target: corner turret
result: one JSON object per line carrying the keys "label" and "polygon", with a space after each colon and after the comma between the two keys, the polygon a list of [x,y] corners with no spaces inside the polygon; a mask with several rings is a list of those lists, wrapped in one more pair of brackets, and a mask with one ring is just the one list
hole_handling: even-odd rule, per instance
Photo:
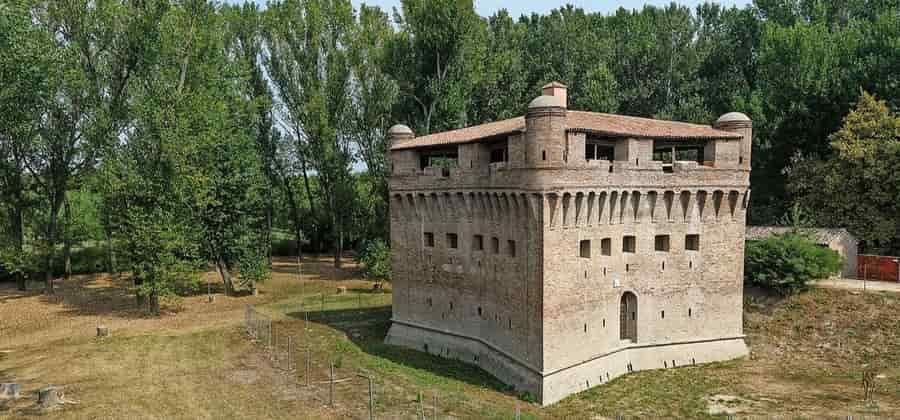
{"label": "corner turret", "polygon": [[717,120],[713,126],[715,129],[738,133],[742,135],[740,150],[738,161],[740,168],[749,170],[751,166],[752,140],[752,120],[745,114],[738,112],[731,112],[723,115]]}

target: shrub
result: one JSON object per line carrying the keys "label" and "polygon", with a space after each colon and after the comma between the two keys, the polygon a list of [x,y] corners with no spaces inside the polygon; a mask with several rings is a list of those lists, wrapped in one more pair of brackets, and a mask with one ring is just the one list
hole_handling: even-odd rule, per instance
{"label": "shrub", "polygon": [[391,276],[391,252],[389,247],[380,239],[364,242],[360,255],[360,262],[363,266],[364,273],[366,277],[377,281],[389,281]]}
{"label": "shrub", "polygon": [[749,283],[772,289],[782,294],[790,294],[806,289],[808,281],[828,277],[839,272],[842,266],[842,258],[836,251],[817,245],[803,234],[794,232],[775,236],[762,240],[748,242],[745,255],[745,277]]}

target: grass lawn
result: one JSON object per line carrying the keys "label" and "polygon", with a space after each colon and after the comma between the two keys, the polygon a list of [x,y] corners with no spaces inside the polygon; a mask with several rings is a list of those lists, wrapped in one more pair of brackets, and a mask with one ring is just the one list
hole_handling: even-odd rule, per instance
{"label": "grass lawn", "polygon": [[[272,279],[262,287],[260,296],[226,297],[219,294],[211,304],[205,295],[189,297],[170,303],[161,318],[148,317],[135,308],[129,281],[105,276],[80,276],[61,283],[59,296],[48,298],[36,293],[18,293],[8,284],[0,284],[0,382],[16,380],[23,388],[22,399],[0,403],[0,419],[40,417],[71,419],[168,419],[367,418],[368,388],[360,373],[374,376],[377,418],[433,418],[435,404],[441,418],[513,418],[517,409],[523,418],[672,418],[716,418],[708,413],[710,397],[720,395],[719,405],[739,411],[738,417],[758,416],[790,418],[900,418],[900,296],[884,293],[868,294],[819,289],[783,300],[767,297],[747,297],[745,307],[745,330],[751,350],[750,358],[701,366],[644,372],[628,375],[545,408],[519,400],[514,392],[482,371],[469,365],[383,344],[390,317],[390,293],[370,293],[371,284],[359,278],[353,266],[334,271],[324,259],[304,262],[302,282],[290,260],[276,261]],[[279,338],[277,359],[243,334],[244,308],[250,303],[273,319],[273,329]],[[50,384],[63,386],[70,403],[48,414],[35,410],[35,390]],[[871,364],[879,376],[874,403],[864,403],[861,377],[864,364]],[[334,388],[335,408],[327,406],[331,363],[338,381]],[[95,327],[102,324],[110,327],[113,337],[101,340],[94,338]],[[295,350],[287,362],[288,337]],[[306,372],[307,349],[311,358],[308,378]],[[337,287],[345,287],[347,292],[336,296]],[[206,280],[219,287],[211,273]],[[308,324],[302,308],[310,310]]]}

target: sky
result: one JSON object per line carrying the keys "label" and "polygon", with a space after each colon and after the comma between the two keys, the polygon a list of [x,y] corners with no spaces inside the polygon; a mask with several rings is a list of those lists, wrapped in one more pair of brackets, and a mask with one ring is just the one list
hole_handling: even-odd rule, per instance
{"label": "sky", "polygon": [[[558,8],[566,4],[570,4],[592,12],[597,11],[607,14],[611,13],[620,7],[628,9],[639,9],[647,4],[659,6],[668,5],[673,0],[474,0],[478,13],[483,16],[489,16],[501,8],[506,8],[514,17],[535,12],[543,14],[554,8]],[[377,5],[388,11],[400,4],[400,0],[352,0],[353,5],[358,7],[363,2],[369,5]],[[741,7],[751,2],[751,0],[710,0],[726,6],[735,5]],[[676,0],[675,2],[693,7],[708,0]],[[244,0],[226,0],[231,3],[242,3]],[[256,0],[257,3],[265,4],[265,0]]]}

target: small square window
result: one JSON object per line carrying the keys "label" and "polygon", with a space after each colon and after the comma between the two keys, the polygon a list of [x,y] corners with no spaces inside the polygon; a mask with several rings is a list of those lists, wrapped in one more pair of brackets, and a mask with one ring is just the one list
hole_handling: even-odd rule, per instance
{"label": "small square window", "polygon": [[424,235],[424,243],[426,247],[434,247],[434,234],[431,232],[425,232]]}
{"label": "small square window", "polygon": [[611,238],[605,238],[601,240],[601,254],[605,256],[610,256],[611,254]]}
{"label": "small square window", "polygon": [[448,233],[447,236],[447,241],[448,247],[454,249],[458,248],[458,238],[457,234],[453,233]]}
{"label": "small square window", "polygon": [[589,240],[581,240],[580,243],[580,257],[585,258],[590,258],[591,256],[591,241]]}
{"label": "small square window", "polygon": [[699,235],[695,234],[689,234],[691,235],[686,235],[685,240],[685,249],[692,251],[699,251],[700,245],[700,240]]}
{"label": "small square window", "polygon": [[480,251],[482,251],[484,246],[483,241],[483,236],[481,235],[474,235],[473,240],[473,250]]}
{"label": "small square window", "polygon": [[656,251],[665,252],[669,252],[670,248],[670,235],[655,235],[654,247]]}
{"label": "small square window", "polygon": [[494,237],[492,239],[492,250],[493,254],[499,254],[500,252],[500,243],[498,238]]}
{"label": "small square window", "polygon": [[636,236],[623,236],[623,244],[622,249],[623,253],[636,253]]}
{"label": "small square window", "polygon": [[507,245],[508,254],[511,258],[516,256],[516,245],[515,241],[509,240],[508,242],[507,240],[508,247]]}

